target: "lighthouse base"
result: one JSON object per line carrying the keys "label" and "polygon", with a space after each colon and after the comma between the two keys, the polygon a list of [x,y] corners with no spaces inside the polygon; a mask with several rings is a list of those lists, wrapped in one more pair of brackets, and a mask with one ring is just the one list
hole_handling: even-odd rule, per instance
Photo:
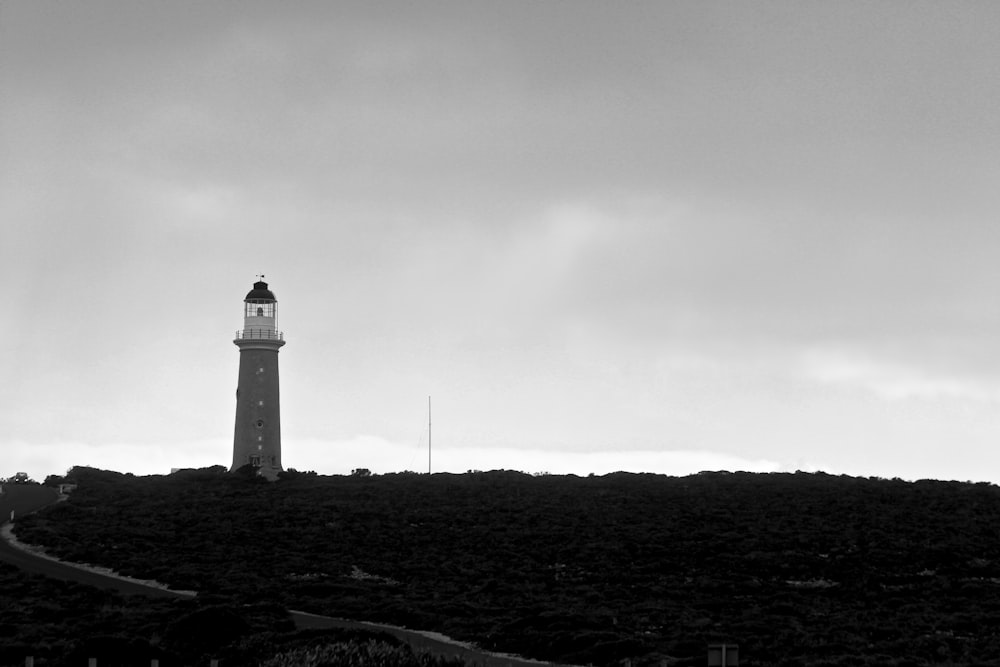
{"label": "lighthouse base", "polygon": [[281,468],[270,466],[261,466],[257,467],[248,463],[240,467],[235,467],[230,470],[230,473],[243,477],[250,478],[262,478],[271,481],[277,481],[281,472],[284,472]]}

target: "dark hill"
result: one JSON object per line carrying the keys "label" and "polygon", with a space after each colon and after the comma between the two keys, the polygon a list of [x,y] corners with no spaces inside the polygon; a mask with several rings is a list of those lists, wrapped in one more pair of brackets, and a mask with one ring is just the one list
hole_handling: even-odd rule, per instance
{"label": "dark hill", "polygon": [[821,474],[704,473],[683,478],[619,473],[602,477],[532,476],[506,470],[462,475],[288,476],[273,485],[227,474],[218,468],[147,478],[76,467],[66,480],[80,484],[70,499],[18,524],[17,536],[61,555],[242,604],[272,604],[326,614],[434,630],[496,650],[580,664],[675,664],[704,665],[707,642],[739,643],[742,665],[852,665],[997,664],[1000,660],[1000,489],[987,484],[854,478]]}

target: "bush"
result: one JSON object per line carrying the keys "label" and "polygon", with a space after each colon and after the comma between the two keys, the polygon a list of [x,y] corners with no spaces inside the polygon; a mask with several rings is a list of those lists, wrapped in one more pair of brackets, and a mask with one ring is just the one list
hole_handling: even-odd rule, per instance
{"label": "bush", "polygon": [[309,648],[303,648],[281,653],[261,663],[259,667],[463,667],[467,664],[458,658],[442,658],[423,653],[415,653],[406,645],[394,645],[374,640],[361,642],[356,641],[335,643]]}
{"label": "bush", "polygon": [[163,639],[168,644],[182,649],[185,654],[195,657],[215,654],[221,649],[238,640],[251,632],[251,626],[235,609],[223,606],[200,609],[180,617],[169,625]]}

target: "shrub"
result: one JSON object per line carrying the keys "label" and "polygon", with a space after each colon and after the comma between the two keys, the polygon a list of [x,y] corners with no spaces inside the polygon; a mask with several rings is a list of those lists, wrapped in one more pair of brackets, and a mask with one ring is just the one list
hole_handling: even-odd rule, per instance
{"label": "shrub", "polygon": [[355,641],[334,643],[310,648],[303,648],[281,653],[261,663],[259,667],[461,667],[467,664],[460,659],[436,657],[425,653],[415,653],[406,645],[391,645],[387,643],[373,640],[362,642]]}

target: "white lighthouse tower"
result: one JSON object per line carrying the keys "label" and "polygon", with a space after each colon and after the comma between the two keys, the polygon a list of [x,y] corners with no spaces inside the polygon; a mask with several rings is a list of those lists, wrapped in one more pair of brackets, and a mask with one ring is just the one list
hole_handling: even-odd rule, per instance
{"label": "white lighthouse tower", "polygon": [[244,299],[244,329],[237,331],[234,341],[240,352],[233,454],[232,472],[248,466],[258,475],[274,481],[282,469],[281,454],[278,351],[285,343],[282,332],[277,329],[277,300],[261,276]]}

